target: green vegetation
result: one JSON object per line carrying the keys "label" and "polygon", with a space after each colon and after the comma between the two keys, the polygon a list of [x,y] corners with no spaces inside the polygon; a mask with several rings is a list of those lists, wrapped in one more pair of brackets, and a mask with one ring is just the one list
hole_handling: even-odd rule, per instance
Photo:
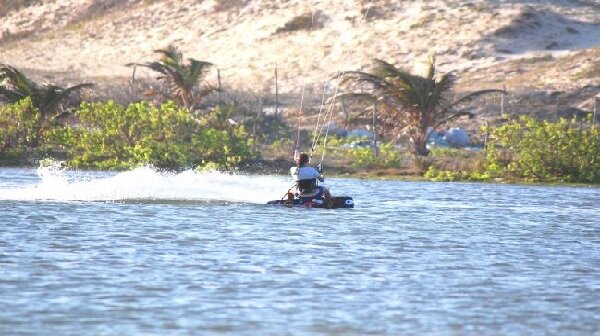
{"label": "green vegetation", "polygon": [[[176,46],[171,45],[164,49],[154,51],[162,56],[159,61],[141,64],[136,63],[128,64],[128,66],[140,66],[148,68],[162,75],[158,78],[166,85],[167,95],[181,106],[191,109],[201,100],[216,89],[208,84],[198,89],[198,87],[207,71],[212,65],[211,63],[190,58],[188,63],[184,63],[183,55]],[[153,92],[156,94],[161,94],[161,92]]]}
{"label": "green vegetation", "polygon": [[491,130],[491,138],[486,157],[486,172],[492,176],[517,178],[529,181],[549,181],[595,183],[600,182],[600,130],[596,127],[573,120],[560,119],[558,122],[542,121],[523,115],[519,120],[514,120],[503,126]]}
{"label": "green vegetation", "polygon": [[382,143],[377,150],[377,154],[371,147],[359,147],[350,149],[348,154],[352,161],[350,165],[354,168],[390,168],[399,167],[402,159],[402,154],[389,143]]}
{"label": "green vegetation", "polygon": [[0,64],[0,99],[9,103],[18,103],[27,98],[26,104],[20,107],[22,111],[16,113],[17,117],[24,117],[31,113],[38,114],[29,118],[21,119],[29,126],[28,146],[37,147],[42,133],[53,123],[58,122],[58,119],[68,113],[64,108],[63,104],[69,96],[80,91],[85,88],[92,87],[92,83],[83,83],[66,88],[50,84],[39,84],[28,78],[21,72],[13,67],[5,64]]}
{"label": "green vegetation", "polygon": [[333,161],[337,161],[350,167],[356,169],[376,169],[399,168],[404,157],[403,153],[394,147],[392,143],[379,143],[376,152],[370,139],[352,137],[348,138],[332,137],[327,141],[327,148],[328,158]]}
{"label": "green vegetation", "polygon": [[43,138],[45,132],[39,128],[41,118],[41,114],[32,104],[31,98],[26,98],[16,103],[0,107],[0,158],[13,160],[28,153],[30,148],[36,147],[40,142],[40,138]]}
{"label": "green vegetation", "polygon": [[[426,156],[429,152],[426,147],[427,137],[429,127],[436,128],[451,120],[464,115],[473,116],[469,112],[456,109],[459,105],[481,95],[505,91],[499,90],[482,90],[474,92],[454,102],[450,102],[449,95],[455,82],[453,74],[444,74],[438,79],[435,74],[435,66],[433,58],[429,62],[426,76],[408,73],[384,61],[376,59],[374,67],[371,72],[351,71],[340,73],[336,77],[342,79],[342,84],[346,84],[359,93],[351,93],[346,95],[357,97],[367,97],[375,100],[382,105],[378,112],[378,119],[389,128],[394,129],[399,133],[407,134],[414,152],[417,156]],[[362,91],[365,86],[369,87],[371,92],[365,95]]]}
{"label": "green vegetation", "polygon": [[[428,168],[424,176],[434,181],[488,181],[496,179],[507,181],[542,182],[593,183],[600,183],[600,130],[591,123],[574,120],[562,119],[556,122],[537,120],[531,117],[523,116],[504,125],[494,128],[486,129],[490,134],[489,142],[485,152],[480,155],[475,155],[458,152],[453,155],[454,165],[439,159]],[[449,152],[441,156],[447,160]]]}
{"label": "green vegetation", "polygon": [[200,118],[194,118],[187,109],[178,107],[174,102],[168,102],[158,107],[153,106],[146,102],[135,103],[125,107],[114,102],[100,103],[83,103],[80,108],[74,111],[77,123],[65,126],[55,123],[40,129],[41,115],[29,97],[17,102],[0,108],[0,159],[16,161],[24,156],[42,157],[44,154],[65,156],[67,166],[80,168],[125,169],[143,165],[151,165],[161,168],[178,169],[186,167],[199,167],[207,165],[220,169],[234,169],[240,163],[253,157],[250,139],[243,126],[232,125],[227,121],[232,108],[218,108]]}
{"label": "green vegetation", "polygon": [[146,102],[132,104],[126,107],[112,102],[106,103],[84,103],[75,114],[80,120],[80,125],[54,129],[50,136],[50,143],[65,150],[69,158],[67,164],[73,167],[111,169],[124,169],[148,164],[162,168],[178,169],[184,167],[193,167],[211,164],[216,167],[230,169],[251,156],[250,148],[244,128],[230,125],[222,120],[228,110],[219,108],[199,119],[194,119],[187,109],[178,107],[175,103],[171,102],[155,107]]}
{"label": "green vegetation", "polygon": [[72,94],[93,86],[93,83],[83,83],[68,87],[62,87],[51,84],[40,84],[28,78],[21,72],[12,66],[4,64],[0,64],[0,99],[10,103],[14,103],[28,97],[31,98],[31,103],[40,112],[42,121],[45,121],[50,118],[56,118],[63,108],[62,103]]}
{"label": "green vegetation", "polygon": [[[11,66],[0,64],[0,100],[8,104],[0,107],[0,160],[4,163],[21,164],[47,157],[64,159],[68,167],[103,169],[126,169],[146,165],[170,169],[197,168],[234,170],[261,155],[254,149],[259,148],[272,159],[285,162],[293,146],[293,133],[286,121],[279,116],[241,113],[234,105],[204,109],[198,113],[183,105],[198,101],[192,92],[204,66],[167,68],[165,58],[158,68],[163,69],[166,77],[178,68],[189,79],[176,82],[190,85],[173,91],[176,100],[157,105],[144,101],[123,105],[113,102],[85,102],[76,107],[65,106],[69,96],[93,84],[85,83],[65,88],[54,85],[36,83]],[[376,175],[392,172],[418,173],[434,181],[490,181],[494,180],[584,183],[600,183],[600,132],[590,117],[586,120],[541,121],[527,116],[500,126],[483,128],[482,132],[488,134],[487,146],[482,150],[435,148],[429,150],[425,147],[427,127],[436,127],[467,112],[456,108],[457,104],[482,94],[502,91],[490,90],[477,91],[450,104],[446,95],[454,80],[449,74],[435,79],[433,61],[426,76],[412,75],[378,60],[373,73],[351,72],[341,74],[344,83],[355,89],[365,84],[372,90],[369,94],[351,93],[345,95],[377,101],[381,107],[377,112],[382,128],[407,133],[411,148],[403,150],[385,137],[380,138],[376,150],[371,139],[330,136],[326,144],[315,149],[326,151],[328,168],[348,173],[368,170]],[[316,134],[303,131],[304,137],[300,143],[311,143]],[[173,55],[179,65],[182,54]],[[173,85],[179,77],[175,76],[169,79]]]}
{"label": "green vegetation", "polygon": [[[232,169],[241,162],[252,157],[250,147],[251,141],[243,126],[237,126],[230,123],[233,107],[219,107],[203,113],[201,117],[195,117],[188,108],[179,106],[171,101],[157,107],[145,102],[123,106],[114,102],[102,103],[85,103],[73,111],[65,108],[63,104],[70,95],[84,88],[91,87],[92,83],[84,83],[65,88],[48,84],[38,84],[10,65],[0,64],[0,100],[9,104],[0,107],[0,158],[7,162],[22,162],[23,158],[40,157],[45,154],[66,156],[68,166],[85,168],[122,169],[149,164],[158,167],[175,169],[210,165],[215,168]],[[191,60],[189,66],[181,65],[181,54],[177,54],[175,49],[170,49],[173,53],[164,52],[170,57],[156,67],[163,70],[178,102],[186,104],[194,101],[193,89],[208,63]],[[64,126],[60,119],[68,114],[72,117]]]}

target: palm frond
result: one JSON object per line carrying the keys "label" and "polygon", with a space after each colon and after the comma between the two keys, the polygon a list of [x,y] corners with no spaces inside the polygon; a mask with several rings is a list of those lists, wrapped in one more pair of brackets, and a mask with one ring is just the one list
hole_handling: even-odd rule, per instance
{"label": "palm frond", "polygon": [[379,77],[384,78],[394,78],[399,77],[406,72],[401,69],[397,68],[391,64],[379,59],[374,59],[373,73]]}
{"label": "palm frond", "polygon": [[165,49],[159,49],[154,51],[154,52],[162,55],[160,61],[166,65],[174,67],[179,67],[183,62],[183,56],[180,50],[176,46],[170,45]]}
{"label": "palm frond", "polygon": [[22,93],[19,91],[13,90],[3,87],[0,86],[0,100],[2,100],[8,103],[13,103],[21,100],[25,98],[26,96]]}
{"label": "palm frond", "polygon": [[205,73],[209,67],[213,66],[213,64],[208,62],[196,60],[191,58],[189,60],[189,76],[194,79],[194,82],[197,82]]}
{"label": "palm frond", "polygon": [[[212,63],[196,60],[189,57],[187,65],[183,61],[183,55],[179,49],[173,45],[169,45],[166,49],[159,49],[154,52],[161,55],[159,61],[139,64],[140,63],[131,63],[127,66],[140,66],[148,68],[163,75],[157,79],[164,82],[170,96],[179,103],[184,106],[189,107],[193,104],[192,100],[194,97],[193,91],[212,64]],[[211,92],[215,89],[208,87],[199,92],[199,96],[202,97],[207,94],[203,91]]]}
{"label": "palm frond", "polygon": [[54,85],[48,85],[39,90],[33,98],[44,119],[53,114],[57,111],[62,101],[74,92],[79,91],[85,88],[90,88],[95,85],[92,83],[83,83],[65,88]]}
{"label": "palm frond", "polygon": [[163,64],[164,63],[156,62],[151,62],[147,63],[131,63],[125,64],[130,67],[135,66],[146,67],[156,72],[160,73],[164,75],[168,75],[168,67]]}
{"label": "palm frond", "polygon": [[29,79],[21,72],[12,66],[5,64],[0,64],[0,83],[4,89],[3,93],[5,93],[4,98],[12,102],[16,101],[28,96],[31,96],[38,87],[36,83]]}
{"label": "palm frond", "polygon": [[340,85],[346,85],[353,82],[359,85],[366,85],[370,87],[375,91],[379,91],[384,92],[388,91],[401,90],[401,88],[396,87],[395,83],[387,81],[385,79],[373,74],[365,72],[357,71],[348,71],[344,72],[341,72],[334,76],[332,79],[341,78]]}
{"label": "palm frond", "polygon": [[425,77],[426,78],[431,81],[435,80],[434,79],[436,67],[435,64],[435,56],[433,56],[429,58],[428,67],[427,73]]}
{"label": "palm frond", "polygon": [[[438,78],[435,73],[436,72],[435,59],[431,58],[425,75],[412,74],[382,60],[375,59],[373,68],[370,72],[354,71],[341,72],[334,77],[340,79],[342,84],[350,88],[360,88],[361,92],[344,94],[339,97],[374,97],[382,103],[377,113],[381,123],[394,130],[408,136],[413,147],[414,153],[418,155],[426,155],[426,132],[429,127],[436,127],[455,118],[466,115],[473,117],[472,113],[465,110],[455,111],[454,105],[466,102],[480,95],[504,91],[500,90],[484,90],[472,93],[453,103],[449,103],[449,95],[455,83],[456,79],[454,73],[448,73]],[[366,88],[370,89],[367,94],[361,91]]]}
{"label": "palm frond", "polygon": [[378,98],[377,97],[369,93],[340,93],[331,98],[336,100],[341,99],[348,98],[362,100],[375,100]]}
{"label": "palm frond", "polygon": [[475,114],[469,111],[463,110],[464,111],[459,111],[455,113],[446,116],[438,121],[434,124],[433,128],[436,128],[452,120],[463,116],[468,116],[470,120],[471,119],[475,117]]}
{"label": "palm frond", "polygon": [[[56,90],[52,100],[49,103],[54,106],[58,106],[62,100],[66,99],[68,96],[75,92],[81,91],[82,89],[86,88],[90,88],[94,86],[94,84],[92,83],[82,83],[70,87],[64,88],[60,88],[59,86]],[[55,109],[54,107],[52,111],[56,110]]]}

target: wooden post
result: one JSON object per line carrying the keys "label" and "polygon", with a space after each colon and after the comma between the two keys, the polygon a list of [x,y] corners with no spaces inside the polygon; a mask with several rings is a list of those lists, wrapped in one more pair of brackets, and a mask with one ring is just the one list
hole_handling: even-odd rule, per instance
{"label": "wooden post", "polygon": [[501,99],[501,117],[504,118],[505,110],[505,96],[506,86],[503,86],[503,88],[504,92],[502,92]]}
{"label": "wooden post", "polygon": [[593,127],[595,127],[595,123],[597,114],[598,106],[599,104],[598,103],[600,100],[600,98],[596,97],[594,97],[593,115],[592,126]]}
{"label": "wooden post", "polygon": [[489,136],[489,123],[486,119],[485,123],[486,133],[485,133],[483,149],[483,157],[485,161],[485,159],[487,155],[487,148]]}
{"label": "wooden post", "polygon": [[220,70],[221,69],[217,68],[217,89],[218,105],[221,105],[221,91],[222,87],[221,86],[221,81]]}
{"label": "wooden post", "polygon": [[278,96],[278,69],[276,64],[275,71],[275,115],[277,118],[278,114],[278,107],[279,103]]}
{"label": "wooden post", "polygon": [[135,95],[136,89],[135,91],[135,86],[136,74],[137,66],[134,66],[133,69],[130,84],[130,94],[132,97]]}
{"label": "wooden post", "polygon": [[376,121],[377,102],[375,98],[373,101],[373,112],[372,119],[373,143],[374,149],[373,147],[375,157],[378,157],[378,153],[379,153],[377,145],[377,140]]}
{"label": "wooden post", "polygon": [[256,152],[257,144],[257,125],[260,121],[261,114],[263,107],[263,100],[262,95],[259,99],[258,109],[257,114],[255,120],[253,124],[253,152]]}

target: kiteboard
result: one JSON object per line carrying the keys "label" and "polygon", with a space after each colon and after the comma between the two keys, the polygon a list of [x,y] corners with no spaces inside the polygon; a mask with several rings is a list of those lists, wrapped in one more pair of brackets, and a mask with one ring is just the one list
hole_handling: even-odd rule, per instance
{"label": "kiteboard", "polygon": [[272,205],[293,206],[319,208],[339,209],[342,208],[354,208],[354,203],[352,197],[342,196],[332,197],[330,206],[321,199],[305,201],[299,198],[295,198],[291,203],[287,200],[283,199],[270,201],[266,204]]}

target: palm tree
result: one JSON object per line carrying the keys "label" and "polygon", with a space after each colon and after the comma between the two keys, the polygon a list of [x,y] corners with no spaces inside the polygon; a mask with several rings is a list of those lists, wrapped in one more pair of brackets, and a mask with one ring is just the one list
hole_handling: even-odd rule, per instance
{"label": "palm tree", "polygon": [[428,136],[428,129],[437,127],[451,120],[464,115],[472,117],[472,113],[462,110],[457,110],[457,106],[481,95],[497,92],[505,92],[501,90],[482,90],[471,93],[453,102],[450,102],[449,95],[455,83],[455,76],[451,73],[445,74],[438,78],[435,75],[435,62],[433,58],[429,61],[427,72],[425,76],[409,73],[379,59],[374,60],[375,65],[371,72],[353,71],[348,71],[337,74],[335,78],[341,79],[341,83],[353,88],[362,90],[367,89],[367,93],[361,92],[351,93],[343,95],[357,97],[368,97],[377,101],[379,106],[378,117],[380,121],[407,135],[410,141],[414,153],[419,156],[424,156],[428,155],[426,144]]}
{"label": "palm tree", "polygon": [[188,59],[189,63],[184,65],[183,56],[176,46],[170,45],[165,49],[154,50],[161,55],[161,60],[142,64],[134,63],[126,64],[129,66],[139,66],[146,67],[163,75],[157,78],[165,83],[170,97],[176,101],[181,106],[191,108],[198,101],[216,89],[207,84],[196,93],[194,89],[206,74],[208,69],[212,64],[208,62],[196,60],[192,58]]}
{"label": "palm tree", "polygon": [[[83,83],[68,87],[62,87],[52,84],[39,84],[28,78],[21,72],[12,66],[5,64],[0,64],[0,101],[11,104],[28,97],[31,99],[32,104],[40,114],[39,122],[36,128],[36,133],[39,135],[49,122],[53,121],[67,113],[63,108],[62,104],[68,96],[85,88],[91,87],[95,84],[89,83]],[[37,146],[37,139],[33,144]]]}

